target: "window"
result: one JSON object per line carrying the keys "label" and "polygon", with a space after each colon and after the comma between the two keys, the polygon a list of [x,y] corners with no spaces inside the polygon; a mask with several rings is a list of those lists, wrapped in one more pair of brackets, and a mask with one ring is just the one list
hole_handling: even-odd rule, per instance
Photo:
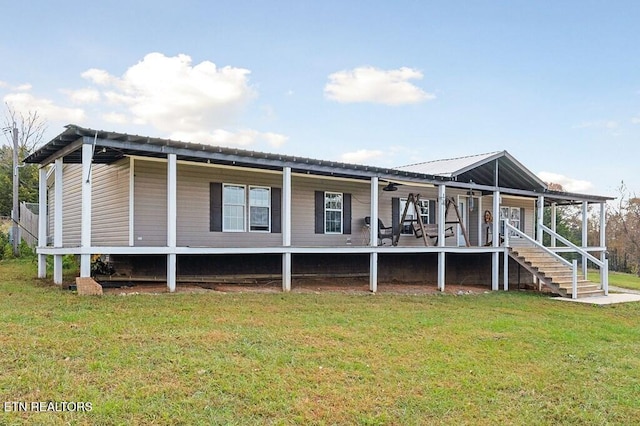
{"label": "window", "polygon": [[[504,221],[508,220],[509,223],[514,227],[522,231],[521,222],[521,209],[514,207],[500,207],[500,231],[504,236],[504,227],[505,229]],[[520,237],[512,231],[510,234],[510,237]]]}
{"label": "window", "polygon": [[271,197],[270,192],[270,188],[266,187],[250,187],[249,192],[249,227],[250,231],[259,231],[270,232],[270,203]]}
{"label": "window", "polygon": [[245,231],[245,186],[243,185],[223,184],[223,231],[241,232]]}
{"label": "window", "polygon": [[324,200],[325,212],[324,219],[325,217],[325,233],[329,234],[336,233],[342,233],[343,196],[342,193],[325,192]]}
{"label": "window", "polygon": [[[413,228],[412,224],[415,218],[416,213],[415,208],[412,201],[408,206],[407,213],[405,217],[405,220],[400,231],[400,235],[413,235]],[[419,200],[418,208],[423,225],[424,224],[430,224],[429,209],[429,200]],[[405,207],[407,203],[407,199],[400,199],[400,216],[404,211]]]}

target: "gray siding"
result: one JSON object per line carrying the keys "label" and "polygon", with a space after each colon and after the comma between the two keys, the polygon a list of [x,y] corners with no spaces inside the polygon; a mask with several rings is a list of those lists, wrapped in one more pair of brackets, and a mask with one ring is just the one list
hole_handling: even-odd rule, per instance
{"label": "gray siding", "polygon": [[134,165],[134,246],[166,246],[167,242],[167,166],[166,162],[143,161],[136,159]]}
{"label": "gray siding", "polygon": [[130,177],[129,168],[129,159],[125,159],[117,163],[110,165],[94,164],[92,174],[92,246],[125,246],[129,244],[129,181]]}
{"label": "gray siding", "polygon": [[[104,165],[94,164],[92,168],[92,245],[111,245],[115,246],[128,245],[129,179],[129,171],[128,160],[124,160],[116,165]],[[65,164],[63,168],[63,247],[80,246],[81,240],[82,165],[78,164]],[[54,233],[55,187],[54,173],[48,181],[48,236],[52,242]]]}
{"label": "gray siding", "polygon": [[81,232],[81,177],[82,166],[79,164],[64,164],[63,171],[63,244],[65,247],[74,246],[80,246]]}
{"label": "gray siding", "polygon": [[[370,216],[370,186],[369,182],[347,181],[328,179],[309,178],[295,175],[292,179],[292,245],[301,246],[344,246],[348,245],[361,246],[368,244],[368,232],[364,227],[364,216]],[[349,193],[351,194],[352,219],[351,224],[351,234],[315,234],[315,191],[323,191]]]}
{"label": "gray siding", "polygon": [[[501,195],[502,201],[499,207],[516,207],[525,209],[524,222],[524,227],[523,231],[530,237],[535,238],[534,232],[535,224],[535,208],[536,200],[522,197],[516,197]],[[493,196],[485,196],[482,200],[482,208],[483,212],[486,210],[492,211],[493,207]]]}
{"label": "gray siding", "polygon": [[207,247],[225,247],[282,246],[282,234],[266,232],[210,232],[210,183],[215,182],[245,185],[248,191],[249,186],[255,186],[282,187],[282,174],[255,172],[236,169],[178,164],[177,191],[178,210],[177,215],[177,246]]}

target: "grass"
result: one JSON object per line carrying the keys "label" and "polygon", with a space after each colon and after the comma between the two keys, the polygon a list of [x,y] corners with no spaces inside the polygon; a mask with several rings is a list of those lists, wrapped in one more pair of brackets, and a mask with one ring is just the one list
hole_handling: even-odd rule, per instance
{"label": "grass", "polygon": [[284,294],[221,293],[84,297],[35,280],[35,265],[29,261],[0,261],[0,401],[89,401],[94,409],[83,413],[0,412],[0,424],[279,424],[353,424],[368,425],[465,424],[640,424],[640,351],[640,303],[602,306],[556,302],[537,294],[517,292],[456,296],[349,295],[336,293]]}
{"label": "grass", "polygon": [[[640,290],[640,277],[634,274],[630,274],[626,273],[609,271],[609,285],[618,287],[623,288],[635,290]],[[599,270],[589,270],[588,275],[589,279],[593,282],[600,283],[600,275]]]}

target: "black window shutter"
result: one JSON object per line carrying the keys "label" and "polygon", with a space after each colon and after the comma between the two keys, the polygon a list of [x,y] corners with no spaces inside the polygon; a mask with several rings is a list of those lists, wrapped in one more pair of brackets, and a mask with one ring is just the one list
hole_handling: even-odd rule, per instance
{"label": "black window shutter", "polygon": [[519,229],[524,232],[525,228],[525,208],[520,208],[520,227]]}
{"label": "black window shutter", "polygon": [[210,232],[222,232],[222,183],[212,182],[210,184]]}
{"label": "black window shutter", "polygon": [[435,200],[428,200],[429,221],[429,224],[435,224],[436,222],[436,211],[435,207],[436,203]]}
{"label": "black window shutter", "polygon": [[400,199],[397,197],[393,197],[392,200],[392,222],[391,226],[393,227],[392,231],[394,236],[395,235],[399,235],[400,231],[399,227],[400,215]]}
{"label": "black window shutter", "polygon": [[350,193],[344,193],[343,196],[343,234],[351,234],[352,230],[351,229],[352,216],[351,195]]}
{"label": "black window shutter", "polygon": [[281,211],[282,201],[282,192],[281,188],[275,188],[271,187],[271,233],[281,233],[282,219]]}
{"label": "black window shutter", "polygon": [[315,234],[324,234],[324,191],[315,191]]}

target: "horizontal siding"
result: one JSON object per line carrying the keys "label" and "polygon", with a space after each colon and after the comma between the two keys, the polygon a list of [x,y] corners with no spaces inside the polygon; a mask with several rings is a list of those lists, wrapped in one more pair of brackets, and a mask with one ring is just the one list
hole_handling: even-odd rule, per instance
{"label": "horizontal siding", "polygon": [[167,246],[167,166],[166,162],[143,161],[136,159],[134,163],[134,246]]}
{"label": "horizontal siding", "polygon": [[252,186],[282,187],[282,175],[278,174],[259,172],[249,172],[245,170],[183,164],[178,164],[177,193],[178,206],[177,211],[177,244],[181,246],[204,247],[231,247],[278,246],[282,245],[282,233],[255,232],[210,232],[210,182],[228,183]]}
{"label": "horizontal siding", "polygon": [[[536,200],[528,198],[505,196],[503,194],[500,207],[516,207],[525,209],[524,224],[524,231],[529,237],[535,238],[534,230],[535,226],[535,208]],[[493,196],[484,196],[482,202],[483,208],[483,212],[486,210],[492,211],[493,201]]]}
{"label": "horizontal siding", "polygon": [[125,246],[129,244],[129,159],[111,165],[95,164],[92,171],[92,246]]}
{"label": "horizontal siding", "polygon": [[[343,246],[348,245],[359,246],[366,245],[368,241],[368,232],[364,225],[364,216],[370,216],[370,186],[369,182],[347,181],[342,181],[327,179],[310,178],[296,176],[292,177],[292,244],[299,246]],[[351,227],[352,231],[351,235],[341,234],[315,234],[315,191],[343,192],[352,194],[352,218]]]}
{"label": "horizontal siding", "polygon": [[47,199],[47,223],[48,227],[47,234],[47,239],[48,245],[53,245],[54,227],[54,216],[55,194],[55,185],[53,177],[53,173],[47,182],[47,192],[48,190]]}
{"label": "horizontal siding", "polygon": [[63,244],[65,247],[74,246],[80,246],[81,240],[81,202],[82,168],[82,164],[65,164],[63,168]]}

